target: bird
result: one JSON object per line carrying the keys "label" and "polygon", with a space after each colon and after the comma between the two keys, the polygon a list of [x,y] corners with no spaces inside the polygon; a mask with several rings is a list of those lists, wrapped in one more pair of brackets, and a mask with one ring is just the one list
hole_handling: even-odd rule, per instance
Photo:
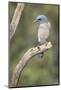
{"label": "bird", "polygon": [[[47,40],[49,36],[51,28],[51,25],[50,21],[49,21],[47,16],[43,15],[39,15],[39,17],[38,15],[34,21],[35,22],[37,22],[39,26],[38,27],[38,43],[41,45],[45,43],[47,44]],[[43,57],[44,55],[43,51],[42,53],[39,54],[40,57]]]}

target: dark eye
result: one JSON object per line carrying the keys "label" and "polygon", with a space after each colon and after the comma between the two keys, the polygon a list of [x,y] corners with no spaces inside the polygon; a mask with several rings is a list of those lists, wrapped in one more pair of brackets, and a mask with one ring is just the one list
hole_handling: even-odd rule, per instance
{"label": "dark eye", "polygon": [[37,19],[40,20],[41,20],[41,18]]}

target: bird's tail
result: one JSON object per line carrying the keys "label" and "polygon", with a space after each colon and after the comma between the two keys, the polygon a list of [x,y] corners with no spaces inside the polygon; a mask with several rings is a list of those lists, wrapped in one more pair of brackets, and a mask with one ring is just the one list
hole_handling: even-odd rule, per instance
{"label": "bird's tail", "polygon": [[38,56],[39,58],[43,58],[44,54],[43,52],[41,53],[39,53]]}

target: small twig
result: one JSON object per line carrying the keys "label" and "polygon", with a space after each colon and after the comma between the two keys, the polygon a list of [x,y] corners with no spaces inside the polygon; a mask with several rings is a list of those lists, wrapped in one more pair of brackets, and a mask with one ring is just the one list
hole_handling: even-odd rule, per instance
{"label": "small twig", "polygon": [[22,12],[24,8],[24,4],[22,3],[18,3],[13,16],[10,26],[10,41],[11,39],[14,35],[19,22]]}
{"label": "small twig", "polygon": [[[24,70],[23,69],[30,60],[30,58],[31,58],[39,53],[44,52],[50,48],[52,47],[52,46],[51,42],[48,42],[46,46],[46,44],[44,44],[40,46],[32,48],[27,51],[19,62],[16,66],[15,70],[13,71],[13,75],[12,75],[10,87],[17,87],[18,80],[20,75],[22,74],[20,73]],[[39,47],[39,49],[37,48]]]}

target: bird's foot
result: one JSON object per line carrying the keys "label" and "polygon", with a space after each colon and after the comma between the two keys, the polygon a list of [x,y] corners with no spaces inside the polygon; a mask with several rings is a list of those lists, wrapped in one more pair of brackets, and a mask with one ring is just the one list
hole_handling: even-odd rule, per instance
{"label": "bird's foot", "polygon": [[48,42],[46,42],[45,44],[47,47]]}
{"label": "bird's foot", "polygon": [[38,45],[41,45],[40,41],[39,43],[38,41]]}
{"label": "bird's foot", "polygon": [[37,48],[40,50],[40,46],[38,44]]}

